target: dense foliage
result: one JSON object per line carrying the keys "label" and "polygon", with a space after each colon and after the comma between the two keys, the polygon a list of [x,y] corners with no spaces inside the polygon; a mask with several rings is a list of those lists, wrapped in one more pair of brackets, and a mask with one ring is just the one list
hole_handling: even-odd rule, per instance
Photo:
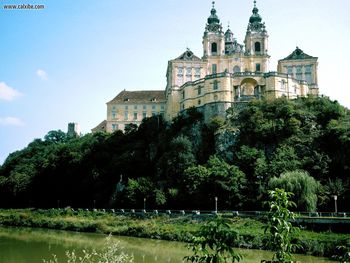
{"label": "dense foliage", "polygon": [[[254,101],[243,107],[229,109],[226,121],[215,117],[211,123],[204,123],[202,114],[191,108],[176,118],[170,123],[166,123],[159,115],[144,120],[138,128],[130,125],[124,133],[117,131],[111,134],[100,133],[88,134],[78,138],[69,138],[61,131],[51,131],[42,139],[36,139],[25,148],[9,155],[0,169],[0,207],[61,207],[65,206],[80,207],[143,208],[144,202],[147,209],[155,208],[184,209],[204,209],[213,210],[215,197],[218,197],[218,209],[263,209],[262,200],[266,200],[271,178],[279,178],[282,173],[306,172],[318,184],[315,190],[317,210],[334,211],[334,195],[338,195],[338,211],[349,211],[350,198],[349,191],[350,147],[350,115],[348,110],[337,103],[326,98],[303,98],[295,100],[280,99],[271,101]],[[296,210],[314,210],[316,206],[299,202]],[[308,193],[309,189],[298,189],[300,194]],[[284,180],[296,180],[290,177],[284,176]]]}
{"label": "dense foliage", "polygon": [[222,218],[216,218],[213,220],[208,222],[200,228],[197,234],[193,237],[188,246],[188,248],[192,251],[192,255],[188,256],[184,258],[187,262],[202,263],[210,262],[211,263],[228,263],[239,262],[243,258],[241,254],[235,251],[233,247],[238,245],[240,237],[237,232],[232,229],[228,221]]}

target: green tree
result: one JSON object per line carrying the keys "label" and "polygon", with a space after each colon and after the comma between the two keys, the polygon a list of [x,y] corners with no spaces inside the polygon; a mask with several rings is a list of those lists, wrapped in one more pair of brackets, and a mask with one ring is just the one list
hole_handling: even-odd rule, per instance
{"label": "green tree", "polygon": [[137,125],[133,123],[128,123],[130,124],[126,124],[125,127],[124,132],[126,135],[129,134],[133,133],[137,131],[138,127]]}
{"label": "green tree", "polygon": [[275,176],[278,176],[283,173],[289,171],[293,171],[299,169],[301,169],[301,164],[300,159],[296,154],[294,148],[291,146],[283,145],[276,149],[276,150],[272,157],[272,159],[270,163],[270,173]]}
{"label": "green tree", "polygon": [[273,256],[272,261],[267,261],[265,260],[261,262],[286,263],[292,263],[292,252],[299,246],[293,242],[293,237],[298,231],[298,227],[293,227],[290,221],[295,219],[295,214],[288,209],[295,207],[295,203],[289,200],[293,195],[293,194],[282,189],[277,188],[268,192],[269,196],[269,200],[268,203],[270,210],[269,210],[267,226],[265,228],[265,234],[267,234],[266,244],[267,248],[275,252]]}
{"label": "green tree", "polygon": [[206,263],[204,262],[213,263],[222,263],[237,262],[241,260],[242,256],[232,248],[239,243],[239,234],[235,231],[233,231],[228,223],[225,219],[219,217],[214,220],[210,221],[200,228],[199,232],[193,238],[191,242],[187,247],[193,251],[193,255],[184,257],[184,259],[191,262]]}
{"label": "green tree", "polygon": [[269,189],[280,188],[286,191],[295,193],[293,199],[297,205],[297,208],[303,211],[316,211],[317,205],[317,195],[320,185],[318,182],[305,171],[293,171],[289,172],[282,173],[279,178],[275,177],[271,178],[269,182]]}
{"label": "green tree", "polygon": [[67,139],[67,134],[60,130],[52,130],[54,131],[50,131],[44,136],[44,140],[48,142],[57,143],[61,143],[66,141]]}
{"label": "green tree", "polygon": [[244,198],[243,195],[245,190],[247,186],[247,180],[245,175],[237,166],[231,165],[227,163],[223,160],[214,155],[210,157],[207,163],[207,166],[210,177],[209,181],[212,189],[214,186],[215,195],[221,197],[221,199],[229,201],[227,203],[231,208],[234,204],[235,208],[242,207]]}
{"label": "green tree", "polygon": [[153,182],[148,178],[142,177],[140,177],[136,179],[129,178],[128,181],[126,188],[126,197],[134,204],[138,203],[140,204],[144,198],[150,199],[152,196],[155,188]]}

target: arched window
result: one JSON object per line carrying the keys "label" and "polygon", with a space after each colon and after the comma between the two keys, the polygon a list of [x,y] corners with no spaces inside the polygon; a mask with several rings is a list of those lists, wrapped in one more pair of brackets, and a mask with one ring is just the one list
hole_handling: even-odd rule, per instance
{"label": "arched window", "polygon": [[217,52],[217,43],[213,42],[211,45],[211,50],[212,54],[216,54]]}
{"label": "arched window", "polygon": [[255,42],[255,52],[261,52],[261,43],[259,42]]}
{"label": "arched window", "polygon": [[233,72],[235,73],[240,72],[240,67],[236,65],[235,67],[234,65]]}

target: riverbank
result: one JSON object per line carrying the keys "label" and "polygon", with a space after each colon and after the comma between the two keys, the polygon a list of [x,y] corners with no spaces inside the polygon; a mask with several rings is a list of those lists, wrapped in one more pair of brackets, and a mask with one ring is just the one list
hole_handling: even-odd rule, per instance
{"label": "riverbank", "polygon": [[[43,228],[75,231],[84,232],[91,232],[127,236],[188,242],[191,238],[205,221],[206,217],[196,217],[195,215],[175,216],[166,215],[156,216],[148,214],[143,216],[121,215],[99,211],[88,211],[82,210],[74,211],[70,209],[61,209],[39,210],[22,209],[20,210],[0,210],[0,225],[7,226],[13,226]],[[336,254],[337,246],[342,245],[349,241],[350,235],[327,232],[315,232],[302,230],[296,238],[298,242],[302,247],[298,252],[304,254],[330,257]],[[262,221],[248,218],[233,217],[228,219],[233,229],[239,232],[241,239],[236,245],[239,247],[247,248],[264,249],[264,232],[263,230],[265,225]]]}

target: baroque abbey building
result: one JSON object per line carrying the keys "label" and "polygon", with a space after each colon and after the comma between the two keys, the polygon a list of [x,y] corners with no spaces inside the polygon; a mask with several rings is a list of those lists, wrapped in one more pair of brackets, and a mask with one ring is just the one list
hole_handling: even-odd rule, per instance
{"label": "baroque abbey building", "polygon": [[244,104],[254,99],[272,99],[283,97],[290,99],[312,95],[317,96],[319,92],[317,81],[317,57],[310,56],[297,47],[289,56],[278,61],[277,71],[269,71],[269,62],[270,58],[268,44],[268,32],[254,0],[254,7],[248,23],[244,44],[239,43],[230,29],[224,31],[213,2],[213,6],[206,24],[202,40],[203,46],[203,55],[201,59],[188,49],[177,58],[169,61],[166,74],[167,82],[165,91],[122,91],[111,101],[107,103],[107,119],[96,127],[93,132],[101,130],[111,132],[118,129],[123,130],[126,124],[131,123],[140,124],[143,118],[159,114],[169,121],[183,111],[191,107],[195,107],[203,113],[206,121],[215,116],[225,116],[226,109]]}

